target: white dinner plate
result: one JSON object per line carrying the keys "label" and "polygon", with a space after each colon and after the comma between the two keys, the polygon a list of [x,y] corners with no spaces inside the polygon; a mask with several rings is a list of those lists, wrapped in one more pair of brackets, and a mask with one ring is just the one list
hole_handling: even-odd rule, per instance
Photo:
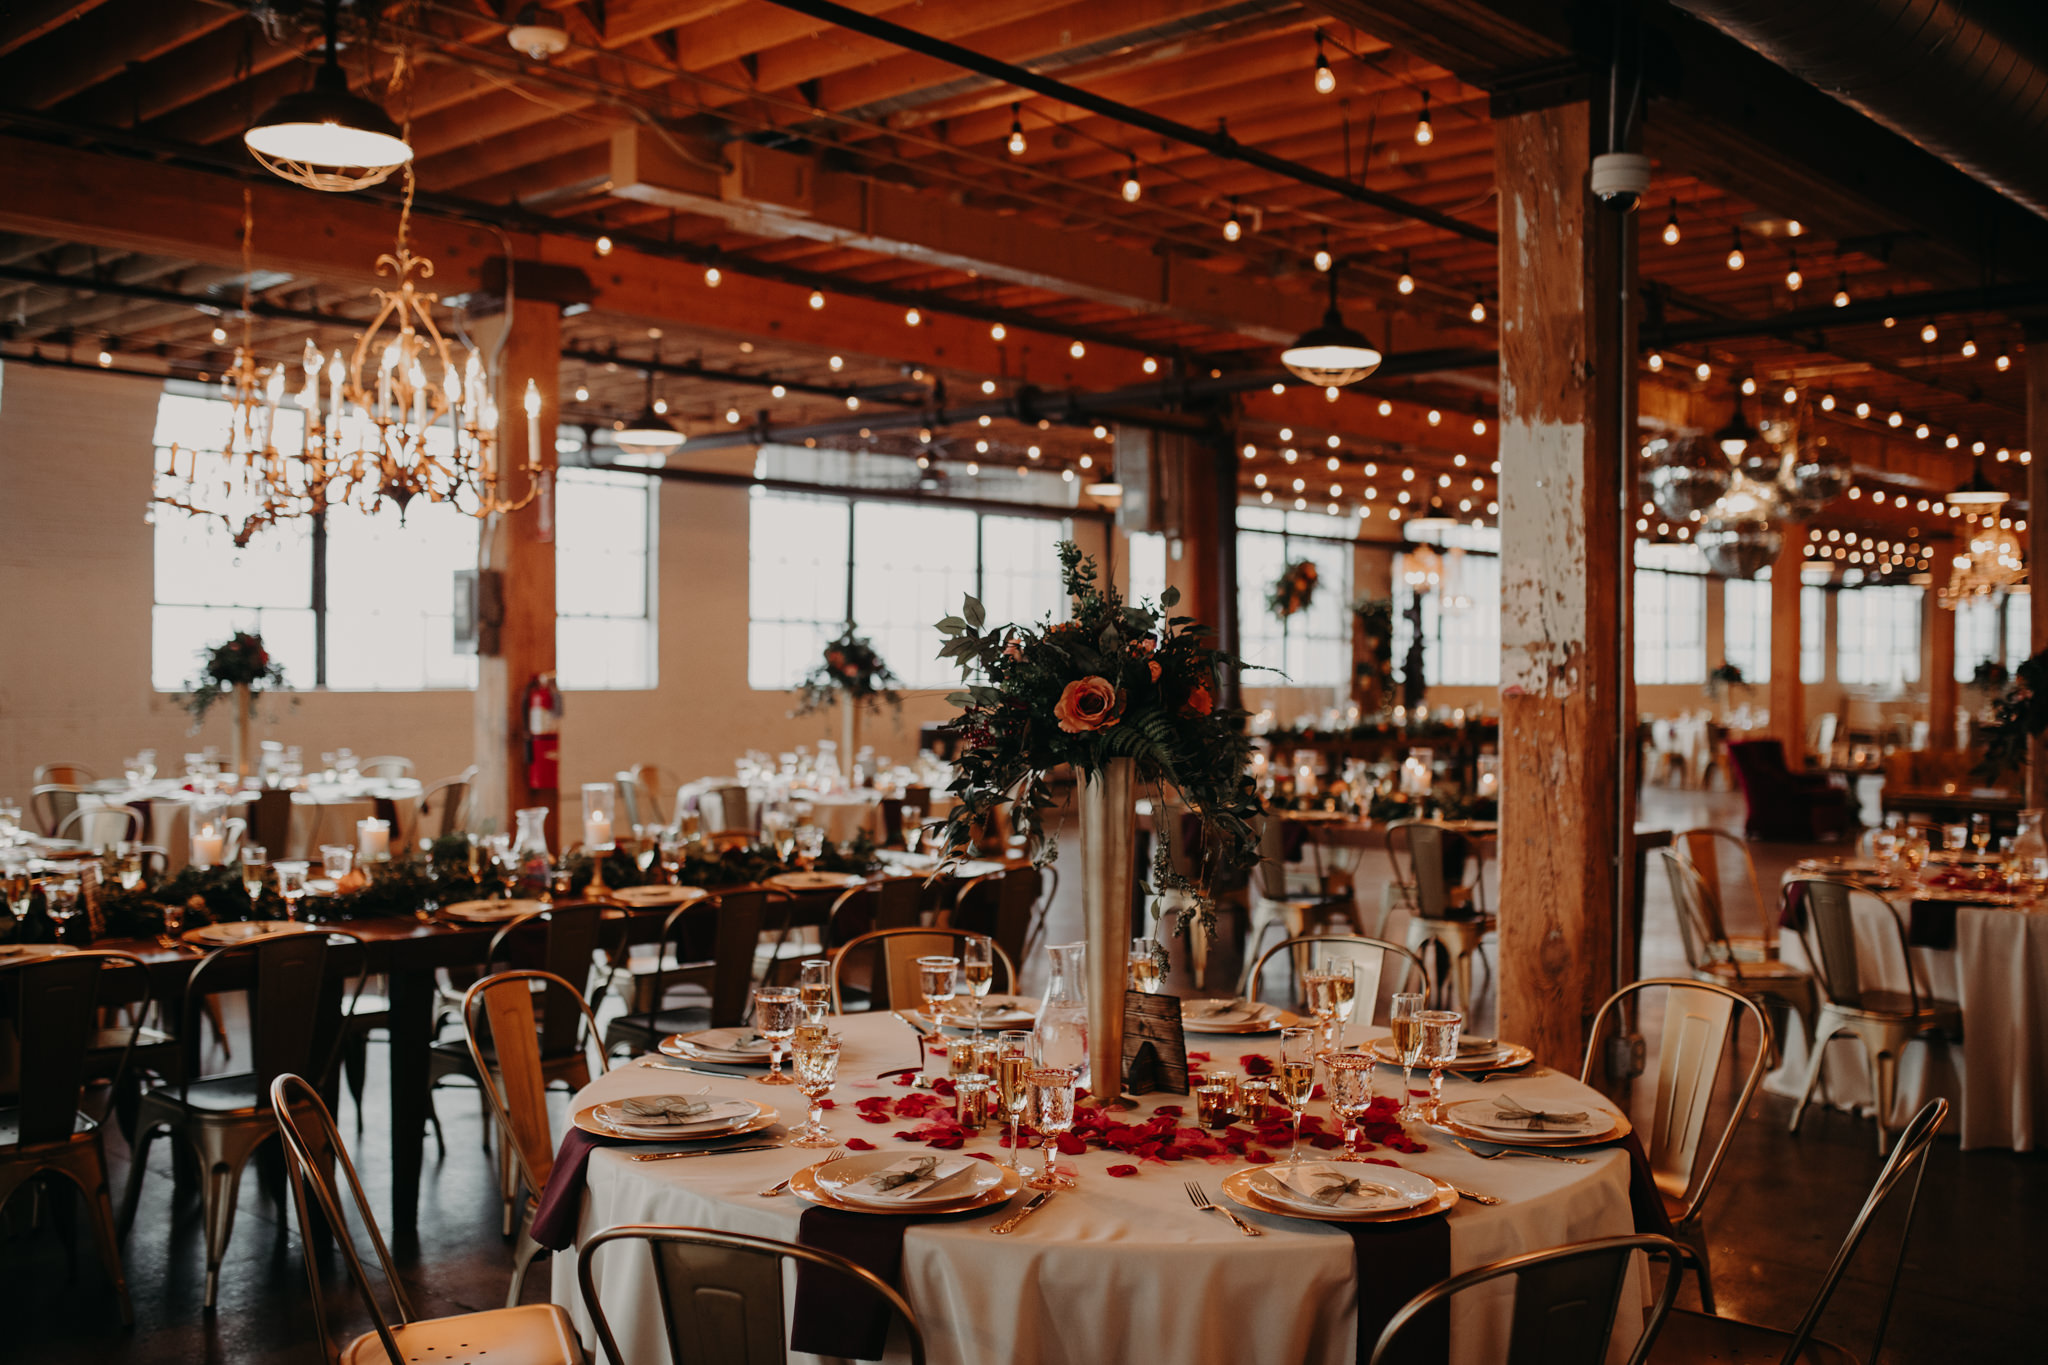
{"label": "white dinner plate", "polygon": [[1191,1034],[1225,1035],[1268,1032],[1298,1023],[1298,1018],[1290,1012],[1266,1003],[1252,1005],[1219,999],[1183,1001],[1182,1011],[1184,1031]]}
{"label": "white dinner plate", "polygon": [[672,1055],[697,1057],[708,1060],[744,1063],[768,1062],[771,1051],[768,1040],[751,1030],[726,1028],[674,1035],[664,1041],[661,1050]]}
{"label": "white dinner plate", "polygon": [[686,1138],[721,1132],[746,1123],[761,1113],[761,1105],[734,1096],[707,1095],[684,1097],[712,1106],[706,1113],[681,1122],[659,1122],[647,1117],[635,1117],[624,1112],[624,1100],[598,1103],[594,1108],[596,1116],[601,1124],[623,1135],[639,1138]]}
{"label": "white dinner plate", "polygon": [[[981,1029],[1014,1029],[1034,1023],[1040,1002],[1038,998],[999,994],[992,994],[982,999],[984,1010],[977,1021],[970,997],[956,996],[942,1012],[940,1023],[947,1028],[971,1031],[977,1026]],[[921,1011],[915,1013],[922,1023],[930,1024]]]}
{"label": "white dinner plate", "polygon": [[535,899],[512,900],[470,900],[442,907],[440,914],[449,918],[475,923],[498,923],[549,908],[545,902]]}
{"label": "white dinner plate", "polygon": [[0,945],[0,959],[9,962],[18,962],[37,958],[69,955],[79,951],[74,946],[60,944],[31,944],[9,943]]}
{"label": "white dinner plate", "polygon": [[[923,1204],[946,1204],[981,1196],[1003,1184],[1004,1172],[1000,1164],[951,1152],[894,1150],[860,1153],[821,1165],[814,1174],[817,1185],[836,1198],[849,1203],[880,1209],[914,1209]],[[931,1160],[943,1178],[913,1196],[905,1197],[875,1190],[871,1182],[878,1175],[892,1167]]]}
{"label": "white dinner plate", "polygon": [[1605,1133],[1615,1126],[1615,1115],[1593,1105],[1559,1101],[1537,1101],[1538,1107],[1552,1111],[1583,1112],[1584,1118],[1572,1123],[1545,1123],[1541,1128],[1533,1128],[1526,1123],[1500,1118],[1498,1112],[1506,1097],[1499,1095],[1491,1095],[1447,1103],[1444,1107],[1446,1117],[1463,1127],[1505,1139],[1554,1142],[1583,1138]]}
{"label": "white dinner plate", "polygon": [[866,878],[850,873],[805,870],[778,874],[767,879],[765,885],[792,892],[810,892],[845,889],[866,884]]}
{"label": "white dinner plate", "polygon": [[701,887],[655,885],[619,888],[612,891],[610,898],[617,903],[634,908],[647,908],[680,905],[705,898],[710,894]]}
{"label": "white dinner plate", "polygon": [[[1428,1177],[1400,1168],[1360,1162],[1310,1162],[1293,1167],[1277,1165],[1261,1168],[1256,1185],[1258,1192],[1279,1205],[1306,1213],[1372,1213],[1412,1208],[1436,1198],[1437,1186]],[[1341,1180],[1375,1188],[1355,1194],[1347,1193],[1328,1203],[1313,1197],[1316,1191]]]}
{"label": "white dinner plate", "polygon": [[298,922],[283,920],[226,922],[188,930],[180,936],[181,941],[191,945],[213,947],[230,946],[261,938],[290,933],[308,931],[312,926]]}

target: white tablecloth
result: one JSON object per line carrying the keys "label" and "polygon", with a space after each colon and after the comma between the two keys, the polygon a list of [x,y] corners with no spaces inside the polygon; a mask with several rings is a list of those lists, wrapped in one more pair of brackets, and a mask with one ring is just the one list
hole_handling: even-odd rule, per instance
{"label": "white tablecloth", "polygon": [[[423,785],[414,778],[338,785],[316,785],[294,793],[288,847],[267,850],[270,859],[299,858],[318,862],[320,844],[357,845],[356,821],[377,817],[379,800],[388,801],[396,817],[390,845],[394,856],[405,850],[416,826]],[[132,804],[148,813],[144,842],[165,849],[170,872],[179,870],[190,862],[190,804],[196,797],[176,782],[164,781],[123,792],[99,793],[81,798],[81,804]],[[248,821],[254,792],[230,794],[232,817]]]}
{"label": "white tablecloth", "polygon": [[[2048,1139],[2048,910],[1964,905],[1957,907],[1954,949],[1911,948],[1922,988],[1932,997],[1960,1004],[1965,1022],[1962,1045],[1923,1041],[1910,1044],[1900,1062],[1891,1126],[1900,1127],[1931,1098],[1946,1097],[1959,1112],[1956,1126],[1963,1148],[2007,1148],[2028,1152]],[[1870,898],[1855,897],[1859,972],[1866,988],[1907,990],[1905,964],[1885,907]],[[1845,1038],[1834,1043],[1822,1075],[1826,1102],[1866,1113],[1875,1103],[1861,1046]],[[1806,1037],[1793,1030],[1783,1041],[1783,1064],[1765,1079],[1766,1088],[1796,1097],[1802,1084],[1809,1054]],[[1811,969],[1797,933],[1781,930],[1781,954],[1786,962]]]}
{"label": "white tablecloth", "polygon": [[863,831],[878,844],[884,840],[885,830],[879,794],[871,789],[857,792],[826,794],[799,791],[792,794],[791,801],[807,803],[811,808],[810,823],[824,830],[826,839],[836,844],[848,842]]}
{"label": "white tablecloth", "polygon": [[[1261,1239],[1242,1238],[1226,1221],[1191,1208],[1182,1185],[1198,1179],[1218,1203],[1225,1162],[1141,1163],[1138,1177],[1112,1178],[1104,1170],[1130,1157],[1095,1150],[1062,1161],[1080,1172],[1080,1187],[1060,1195],[1009,1237],[991,1236],[989,1217],[914,1225],[905,1239],[903,1287],[924,1328],[933,1365],[1094,1365],[1148,1359],[1178,1365],[1349,1365],[1356,1358],[1353,1242],[1340,1228],[1239,1210],[1268,1231]],[[1404,1165],[1510,1201],[1490,1208],[1462,1201],[1449,1213],[1452,1273],[1530,1250],[1633,1231],[1625,1153],[1602,1148],[1584,1166],[1523,1158],[1484,1162],[1421,1130],[1428,1152],[1399,1158]],[[790,1196],[763,1199],[757,1192],[818,1156],[789,1150],[670,1162],[636,1163],[609,1147],[592,1153],[579,1239],[620,1223],[681,1224],[794,1240],[805,1204]],[[865,1095],[902,1092],[868,1078],[916,1060],[916,1044],[902,1024],[885,1014],[846,1016],[837,1108],[826,1115],[833,1132],[896,1149],[895,1126],[857,1121],[852,1103]],[[599,1254],[593,1280],[627,1360],[665,1359],[659,1302],[644,1250],[620,1247]],[[1504,1359],[1511,1299],[1504,1284],[1497,1293],[1462,1295],[1452,1319],[1452,1359],[1468,1365]],[[577,1094],[572,1105],[706,1084],[702,1078],[633,1066],[619,1068]],[[1518,1101],[1577,1105],[1598,1098],[1569,1077],[1547,1073],[1514,1086]],[[569,1310],[588,1345],[593,1339],[576,1284],[576,1256],[566,1251],[552,1258],[553,1300]],[[1224,1068],[1245,1052],[1276,1053],[1277,1038],[1189,1039]],[[774,1100],[793,1121],[800,1116],[801,1096],[717,1079],[712,1090]],[[1620,1315],[1618,1340],[1633,1343],[1643,1277],[1639,1268]],[[1133,1122],[1162,1102],[1194,1106],[1187,1096],[1148,1096]],[[968,1149],[1002,1152],[985,1137]],[[1396,1089],[1381,1070],[1381,1093]]]}

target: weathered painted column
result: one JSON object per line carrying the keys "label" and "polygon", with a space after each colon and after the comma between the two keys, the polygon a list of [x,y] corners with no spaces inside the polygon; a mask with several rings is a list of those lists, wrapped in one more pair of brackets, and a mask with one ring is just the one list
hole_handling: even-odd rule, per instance
{"label": "weathered painted column", "polygon": [[1782,552],[1772,568],[1769,702],[1771,733],[1781,741],[1788,764],[1798,770],[1806,752],[1805,690],[1801,676],[1803,547],[1806,541],[1806,527],[1802,524],[1785,526]]}
{"label": "weathered painted column", "polygon": [[1528,112],[1496,112],[1496,165],[1500,191],[1502,628],[1501,1033],[1533,1048],[1542,1063],[1577,1067],[1592,1014],[1613,989],[1626,838],[1633,825],[1633,730],[1628,659],[1631,552],[1625,534],[1636,378],[1632,328],[1625,306],[1634,275],[1633,221],[1595,208],[1586,185],[1592,135],[1589,105],[1574,103]]}

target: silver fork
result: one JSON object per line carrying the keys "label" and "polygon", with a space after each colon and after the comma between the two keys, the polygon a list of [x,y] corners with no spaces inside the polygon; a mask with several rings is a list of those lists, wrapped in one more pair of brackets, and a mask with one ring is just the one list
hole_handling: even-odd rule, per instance
{"label": "silver fork", "polygon": [[1468,1145],[1462,1139],[1452,1138],[1455,1144],[1469,1153],[1483,1160],[1492,1160],[1510,1156],[1521,1156],[1544,1159],[1575,1164],[1587,1164],[1590,1159],[1565,1156],[1511,1147],[1502,1147],[1490,1153],[1480,1151]]}
{"label": "silver fork", "polygon": [[1191,1202],[1197,1209],[1221,1214],[1237,1227],[1242,1235],[1250,1237],[1263,1236],[1263,1230],[1245,1222],[1230,1210],[1212,1202],[1197,1182],[1189,1181],[1184,1184]]}
{"label": "silver fork", "polygon": [[[785,1178],[772,1187],[759,1192],[759,1197],[772,1197],[788,1192],[794,1172],[791,1177]],[[844,1147],[835,1147],[818,1164],[825,1164],[844,1159],[850,1154]]]}

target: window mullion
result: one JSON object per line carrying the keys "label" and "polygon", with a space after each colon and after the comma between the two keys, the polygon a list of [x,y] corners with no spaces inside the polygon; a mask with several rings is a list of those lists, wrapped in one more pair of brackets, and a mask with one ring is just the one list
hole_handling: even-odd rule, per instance
{"label": "window mullion", "polygon": [[313,615],[315,670],[315,687],[327,686],[328,562],[329,539],[326,508],[314,512],[312,519],[310,547],[312,557],[310,603]]}

